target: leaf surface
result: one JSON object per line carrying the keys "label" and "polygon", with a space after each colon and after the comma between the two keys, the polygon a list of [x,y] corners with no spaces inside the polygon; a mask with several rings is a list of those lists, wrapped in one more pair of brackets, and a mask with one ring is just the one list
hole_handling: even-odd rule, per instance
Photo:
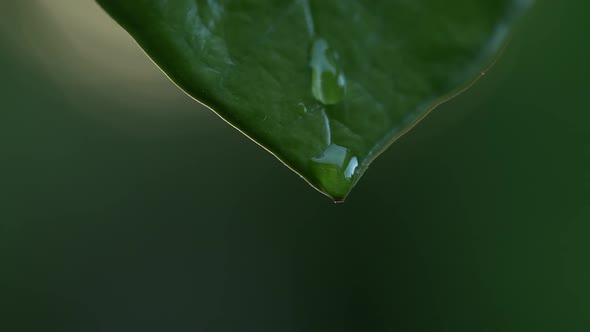
{"label": "leaf surface", "polygon": [[514,21],[531,2],[522,0],[314,0],[96,0],[129,33],[164,72],[181,88],[273,154],[317,189],[336,200],[343,200],[373,160],[436,105],[455,94],[477,78],[501,48]]}

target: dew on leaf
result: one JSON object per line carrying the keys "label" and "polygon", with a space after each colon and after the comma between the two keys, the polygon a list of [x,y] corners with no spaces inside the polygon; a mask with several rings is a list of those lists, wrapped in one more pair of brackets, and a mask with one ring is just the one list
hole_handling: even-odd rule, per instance
{"label": "dew on leaf", "polygon": [[325,105],[332,105],[341,102],[344,96],[346,88],[346,80],[343,71],[337,62],[337,55],[324,38],[315,38],[310,51],[310,66],[312,70],[312,78],[311,87],[313,96],[320,102]]}
{"label": "dew on leaf", "polygon": [[355,173],[359,164],[357,157],[352,154],[348,148],[335,144],[330,144],[322,153],[319,157],[311,159],[311,168],[319,182],[320,186],[322,190],[328,190],[333,193],[335,199],[343,199],[349,191],[355,180]]}

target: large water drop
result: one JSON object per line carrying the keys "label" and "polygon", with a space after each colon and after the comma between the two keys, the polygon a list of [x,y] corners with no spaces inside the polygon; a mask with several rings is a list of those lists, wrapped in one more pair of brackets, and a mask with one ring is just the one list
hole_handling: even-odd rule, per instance
{"label": "large water drop", "polygon": [[311,160],[311,168],[316,178],[320,184],[322,190],[330,194],[334,199],[339,200],[345,198],[354,183],[355,176],[358,165],[358,159],[350,153],[349,149],[335,144],[331,144],[323,151],[322,155]]}
{"label": "large water drop", "polygon": [[326,40],[322,38],[316,38],[313,43],[311,49],[310,64],[312,71],[312,94],[316,99],[325,105],[331,105],[339,103],[343,99],[346,88],[346,79],[341,68],[337,62],[337,56],[334,50],[331,48]]}

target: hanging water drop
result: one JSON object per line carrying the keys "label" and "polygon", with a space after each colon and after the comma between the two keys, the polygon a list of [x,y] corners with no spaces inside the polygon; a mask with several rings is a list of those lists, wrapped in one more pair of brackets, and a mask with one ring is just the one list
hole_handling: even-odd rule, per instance
{"label": "hanging water drop", "polygon": [[357,157],[351,154],[350,150],[342,146],[335,144],[330,144],[319,157],[311,159],[311,168],[319,183],[320,183],[321,189],[331,193],[334,199],[339,200],[345,198],[354,183],[356,172],[358,165],[358,161]]}

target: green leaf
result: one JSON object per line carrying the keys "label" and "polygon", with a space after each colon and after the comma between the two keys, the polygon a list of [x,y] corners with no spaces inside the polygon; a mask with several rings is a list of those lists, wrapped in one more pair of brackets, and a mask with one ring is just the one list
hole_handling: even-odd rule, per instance
{"label": "green leaf", "polygon": [[125,29],[129,32],[146,52],[178,86],[277,157],[316,188],[336,200],[343,200],[373,160],[436,105],[455,94],[479,76],[501,47],[514,21],[532,1],[516,0],[387,0],[380,1],[338,0],[96,0]]}

